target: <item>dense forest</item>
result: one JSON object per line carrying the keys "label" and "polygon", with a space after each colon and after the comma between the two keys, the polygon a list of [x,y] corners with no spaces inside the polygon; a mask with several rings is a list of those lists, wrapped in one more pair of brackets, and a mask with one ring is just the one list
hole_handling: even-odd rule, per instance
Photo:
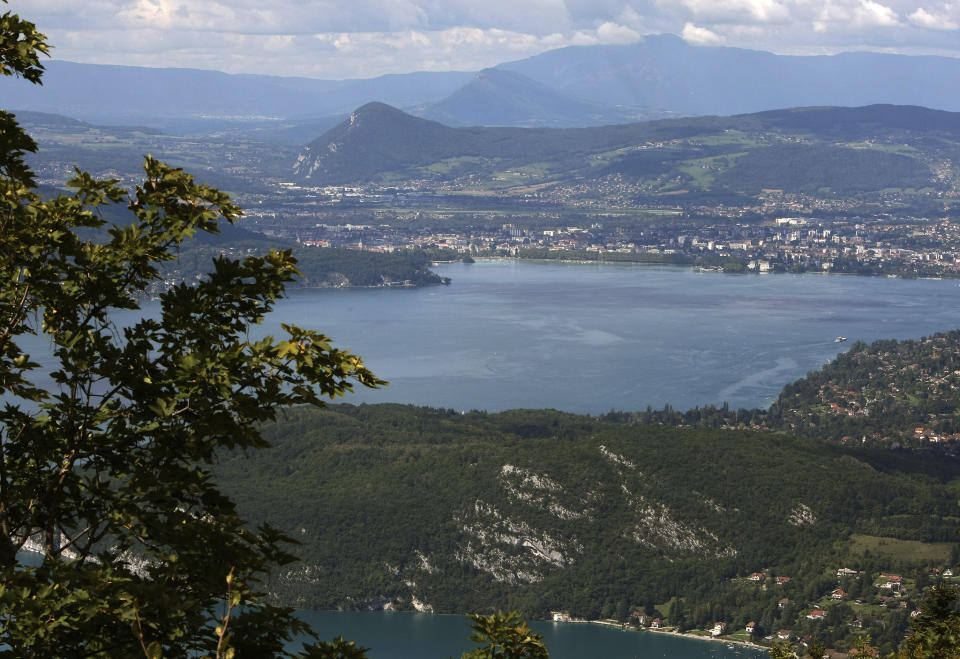
{"label": "dense forest", "polygon": [[[881,641],[895,644],[930,569],[958,561],[952,544],[960,519],[951,482],[960,472],[955,463],[930,463],[911,453],[847,448],[838,444],[766,432],[678,429],[655,425],[639,426],[546,410],[492,414],[388,405],[337,405],[325,410],[297,409],[264,430],[274,448],[248,459],[238,454],[224,455],[217,471],[222,484],[252,522],[270,521],[300,542],[295,551],[304,561],[276,574],[269,588],[284,602],[310,608],[425,608],[439,612],[483,611],[499,607],[521,609],[537,618],[559,609],[580,617],[626,619],[633,610],[659,614],[681,628],[701,627],[722,619],[733,625],[762,621],[767,634],[785,625],[798,630],[815,627],[819,635],[840,641],[849,633],[850,611],[842,609],[817,624],[803,616],[838,585],[836,570],[844,566],[872,575],[897,569],[910,577],[911,591],[890,610],[872,583],[846,584],[867,598],[856,608]],[[940,562],[879,554],[869,548],[890,539],[940,548]],[[760,572],[773,584],[777,576],[791,577],[784,585],[764,589],[745,577]]]}

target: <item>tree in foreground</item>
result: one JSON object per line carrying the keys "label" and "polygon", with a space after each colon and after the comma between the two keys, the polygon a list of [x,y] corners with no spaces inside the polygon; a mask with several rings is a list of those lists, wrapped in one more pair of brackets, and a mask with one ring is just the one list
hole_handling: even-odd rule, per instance
{"label": "tree in foreground", "polygon": [[[261,592],[270,567],[290,561],[283,535],[271,527],[248,529],[229,500],[219,492],[209,470],[220,450],[265,448],[257,425],[273,419],[279,409],[339,396],[355,385],[381,385],[358,357],[333,347],[323,334],[286,325],[284,338],[255,338],[250,332],[272,308],[298,271],[288,251],[240,260],[216,259],[208,277],[192,286],[179,283],[160,295],[157,317],[141,318],[136,312],[147,288],[158,281],[158,265],[170,259],[179,245],[198,232],[217,232],[218,222],[234,222],[241,213],[225,194],[195,182],[192,176],[147,157],[144,181],[131,192],[81,172],[69,183],[73,194],[43,200],[23,157],[37,148],[8,112],[0,113],[0,558],[0,652],[20,656],[184,657],[289,656],[283,644],[307,628],[286,609],[265,603]],[[48,49],[34,25],[9,12],[0,16],[0,74],[39,83],[43,70],[37,57]],[[97,210],[108,204],[126,205],[131,222],[125,226],[107,226]],[[116,312],[126,312],[136,321],[118,325]],[[27,547],[40,554],[36,561],[24,560]],[[305,652],[323,657],[324,645]]]}
{"label": "tree in foreground", "polygon": [[[234,222],[241,213],[221,191],[196,183],[190,175],[146,157],[144,181],[132,193],[80,171],[70,184],[73,194],[44,200],[34,192],[34,178],[23,157],[37,147],[9,113],[0,110],[0,571],[0,654],[28,657],[303,657],[317,659],[364,659],[367,650],[341,638],[305,645],[298,656],[284,649],[295,634],[311,634],[289,609],[268,604],[258,590],[273,567],[294,560],[283,548],[290,540],[271,527],[248,529],[230,501],[218,491],[210,470],[219,451],[266,448],[257,425],[273,420],[278,410],[295,405],[320,405],[357,385],[382,386],[357,356],[332,347],[327,336],[288,325],[283,339],[250,335],[299,273],[288,251],[240,260],[215,259],[208,277],[192,286],[178,283],[160,295],[158,317],[141,318],[138,309],[147,289],[159,281],[158,266],[171,259],[182,242],[200,231],[216,232],[220,221]],[[474,616],[475,641],[487,643],[466,657],[545,659],[548,651],[517,614]],[[34,25],[9,12],[0,15],[0,73],[40,84],[45,41]],[[107,226],[97,210],[109,204],[126,204],[131,219],[127,226]],[[25,350],[27,345],[40,346],[47,369]],[[117,312],[133,313],[134,323],[117,324]],[[25,560],[26,548],[40,555],[37,560]]]}
{"label": "tree in foreground", "polygon": [[934,586],[920,607],[920,614],[912,621],[909,634],[901,646],[900,652],[896,655],[898,659],[960,659],[960,610],[958,610],[958,590],[957,586],[941,582]]}
{"label": "tree in foreground", "polygon": [[470,616],[473,633],[470,637],[471,641],[482,644],[481,646],[463,654],[461,659],[549,659],[549,653],[542,640],[542,635],[532,632],[516,611],[506,612],[499,611],[488,616],[478,615]]}

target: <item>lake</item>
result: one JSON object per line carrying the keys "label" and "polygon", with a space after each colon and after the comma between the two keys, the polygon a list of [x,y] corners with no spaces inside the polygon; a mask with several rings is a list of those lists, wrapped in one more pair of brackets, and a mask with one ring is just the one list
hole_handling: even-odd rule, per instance
{"label": "lake", "polygon": [[[459,658],[461,653],[477,646],[468,640],[470,633],[468,618],[461,616],[382,612],[318,612],[304,611],[299,614],[310,623],[324,641],[340,635],[370,649],[370,659],[432,659]],[[552,659],[584,659],[596,657],[607,659],[650,659],[664,657],[675,659],[732,659],[736,657],[756,658],[768,656],[766,652],[738,646],[730,650],[726,644],[650,632],[625,631],[594,624],[531,622],[531,629],[543,635]]]}
{"label": "lake", "polygon": [[[734,275],[680,267],[627,264],[583,264],[496,260],[441,265],[434,270],[453,279],[451,285],[422,288],[330,289],[295,289],[251,335],[282,334],[280,323],[293,323],[325,332],[337,346],[355,352],[390,387],[354,392],[342,400],[354,403],[398,402],[463,410],[496,411],[513,408],[550,408],[589,414],[671,405],[678,409],[727,402],[733,407],[767,407],[784,385],[824,365],[856,340],[915,338],[960,327],[960,289],[956,280],[913,280],[813,274]],[[46,367],[50,362],[44,338],[23,336],[22,346]],[[118,312],[116,320],[126,325],[143,314],[157,314],[158,304],[146,303],[142,312]],[[834,343],[841,334],[848,343]],[[39,377],[39,386],[52,384]]]}
{"label": "lake", "polygon": [[[435,271],[452,279],[452,285],[413,289],[296,290],[278,308],[266,329],[278,333],[280,321],[320,329],[342,347],[358,353],[378,376],[392,383],[382,391],[363,391],[347,396],[347,402],[399,402],[458,409],[552,408],[588,414],[671,405],[677,409],[727,402],[734,407],[769,406],[785,384],[823,365],[856,340],[915,338],[960,327],[960,288],[954,280],[912,280],[812,274],[731,275],[679,267],[624,264],[576,264],[501,260],[440,265]],[[848,343],[834,343],[841,334]]]}

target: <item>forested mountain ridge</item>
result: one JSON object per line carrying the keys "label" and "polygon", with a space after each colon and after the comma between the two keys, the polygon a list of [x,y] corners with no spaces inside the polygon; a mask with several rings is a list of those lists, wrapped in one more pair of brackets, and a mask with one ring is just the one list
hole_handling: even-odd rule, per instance
{"label": "forested mountain ridge", "polygon": [[839,196],[887,190],[948,190],[957,183],[953,163],[960,160],[960,114],[909,106],[871,106],[856,108],[800,108],[734,116],[673,119],[587,128],[454,128],[414,117],[377,102],[357,109],[348,119],[304,147],[292,169],[298,180],[309,185],[424,183],[452,190],[530,190],[579,181],[630,186],[646,194],[667,195],[697,191],[722,191],[755,195],[766,189]]}
{"label": "forested mountain ridge", "polygon": [[[625,616],[624,611],[657,605],[681,594],[691,621],[720,615],[728,621],[758,619],[784,595],[805,603],[827,595],[837,582],[832,574],[841,564],[860,569],[904,569],[904,561],[881,564],[861,554],[848,540],[851,533],[917,541],[950,541],[960,521],[948,482],[958,473],[955,465],[931,470],[920,458],[888,452],[855,450],[824,442],[746,431],[681,430],[659,426],[634,426],[552,411],[519,410],[494,414],[385,405],[338,405],[326,410],[294,410],[264,432],[275,448],[248,460],[239,455],[223,456],[217,474],[248,520],[273,522],[301,543],[296,550],[304,562],[276,575],[269,588],[285,602],[309,608],[421,607],[443,613],[513,606],[541,618],[558,609],[583,617]],[[779,591],[746,590],[739,578],[760,571],[791,578],[790,585]]]}

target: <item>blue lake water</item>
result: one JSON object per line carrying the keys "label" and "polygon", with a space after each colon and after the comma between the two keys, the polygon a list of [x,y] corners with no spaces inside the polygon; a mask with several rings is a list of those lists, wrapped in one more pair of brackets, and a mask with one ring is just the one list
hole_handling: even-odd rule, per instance
{"label": "blue lake water", "polygon": [[[443,659],[449,657],[459,658],[462,653],[477,646],[468,640],[470,634],[469,621],[466,617],[409,613],[359,612],[301,612],[301,616],[306,619],[319,634],[322,640],[329,640],[340,635],[370,649],[370,659]],[[732,659],[736,657],[756,658],[768,656],[765,652],[738,646],[731,649],[725,644],[711,641],[681,638],[672,635],[648,632],[625,631],[593,624],[530,622],[531,629],[543,635],[552,659],[650,659],[664,657],[675,659]]]}
{"label": "blue lake water", "polygon": [[[915,338],[960,327],[960,287],[956,280],[910,280],[834,275],[737,275],[696,271],[689,268],[624,264],[579,264],[505,261],[444,264],[435,271],[452,278],[452,285],[413,289],[296,289],[253,334],[282,334],[280,323],[293,323],[325,332],[337,346],[360,354],[368,366],[391,386],[375,391],[363,389],[347,396],[346,402],[397,402],[457,409],[551,408],[591,414],[669,405],[679,409],[726,402],[735,407],[769,406],[785,384],[825,364],[856,340]],[[25,337],[21,345],[43,364],[46,348],[42,339]],[[117,314],[119,324],[133,322],[141,313],[157,314],[157,303],[148,303],[142,311]],[[846,344],[833,342],[840,335],[850,339]]]}
{"label": "blue lake water", "polygon": [[[698,272],[688,268],[623,264],[596,265],[485,260],[474,264],[444,264],[435,270],[453,279],[452,285],[417,289],[299,290],[279,306],[266,329],[278,333],[281,320],[320,329],[341,346],[362,355],[367,365],[391,386],[381,391],[362,391],[346,397],[348,402],[400,402],[459,409],[553,408],[584,413],[657,408],[668,403],[679,409],[726,402],[735,407],[768,406],[785,384],[823,365],[856,340],[915,338],[960,327],[960,286],[953,280],[910,280],[833,275],[738,275]],[[850,339],[845,345],[833,342],[840,335]]]}

